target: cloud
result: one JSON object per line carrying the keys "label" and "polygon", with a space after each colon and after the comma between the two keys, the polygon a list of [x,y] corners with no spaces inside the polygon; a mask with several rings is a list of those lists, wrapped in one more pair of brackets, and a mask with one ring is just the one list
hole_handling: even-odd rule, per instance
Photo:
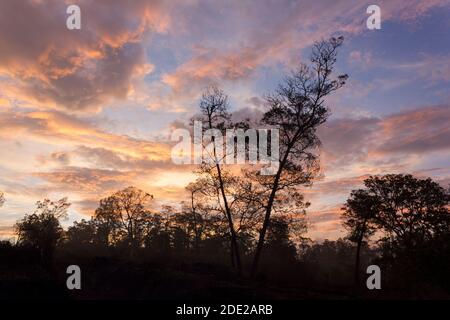
{"label": "cloud", "polygon": [[16,98],[42,107],[73,111],[97,111],[106,103],[112,99],[125,99],[132,86],[135,78],[144,75],[152,70],[152,65],[146,61],[143,36],[147,32],[164,32],[169,24],[165,6],[161,1],[130,1],[117,3],[113,6],[107,1],[82,0],[77,2],[81,9],[82,30],[68,30],[65,25],[65,14],[66,4],[61,1],[52,0],[46,1],[19,0],[10,2],[1,2],[0,7],[0,74],[9,78],[7,92]]}
{"label": "cloud", "polygon": [[87,193],[92,193],[103,194],[106,192],[115,190],[126,187],[135,175],[135,173],[129,172],[124,172],[112,170],[107,170],[73,167],[65,167],[52,172],[38,172],[34,174],[35,176],[46,180],[52,184],[52,188],[59,190],[75,191]]}
{"label": "cloud", "polygon": [[16,138],[21,137],[25,139],[33,139],[44,143],[57,145],[68,144],[73,146],[82,145],[98,148],[103,148],[135,157],[140,157],[157,160],[166,159],[170,156],[170,147],[168,144],[133,138],[125,135],[116,134],[107,132],[99,128],[89,121],[89,119],[71,116],[55,111],[51,111],[27,112],[29,113],[11,111],[0,113],[0,132],[4,138]]}
{"label": "cloud", "polygon": [[37,156],[37,160],[42,164],[44,165],[50,163],[54,163],[58,165],[68,165],[70,162],[70,154],[66,152],[54,152],[47,156],[45,156],[41,155]]}
{"label": "cloud", "polygon": [[353,63],[357,64],[362,68],[366,68],[371,64],[372,60],[372,54],[369,50],[369,52],[362,52],[358,50],[353,50],[355,51],[350,52],[349,57],[350,62]]}
{"label": "cloud", "polygon": [[380,120],[376,118],[370,118],[367,117],[358,119],[350,119],[346,118],[342,119],[331,120],[323,125],[319,130],[319,135],[324,146],[322,147],[324,160],[326,166],[340,166],[358,161],[362,161],[367,157],[368,149],[371,146],[369,142],[373,139],[373,135],[377,132],[378,126]]}
{"label": "cloud", "polygon": [[145,171],[155,169],[161,170],[165,169],[167,170],[176,168],[176,165],[169,158],[158,160],[153,160],[147,157],[136,157],[102,148],[92,148],[84,146],[78,146],[72,153],[72,157],[79,157],[87,161],[98,168],[104,168],[122,170],[140,170]]}
{"label": "cloud", "polygon": [[265,106],[265,101],[259,97],[255,96],[252,97],[247,99],[246,102],[255,107],[260,108],[264,106]]}
{"label": "cloud", "polygon": [[404,112],[391,116],[381,123],[380,128],[382,133],[385,138],[383,142],[376,150],[384,153],[418,153],[418,154],[442,150],[446,150],[450,149],[450,106],[437,106]]}
{"label": "cloud", "polygon": [[12,226],[8,225],[0,225],[0,240],[4,239],[6,240],[14,238],[15,234],[14,233],[14,229]]}
{"label": "cloud", "polygon": [[323,144],[324,166],[339,167],[360,162],[361,163],[382,158],[386,161],[390,155],[396,161],[396,155],[410,155],[415,154],[420,155],[430,152],[450,149],[450,130],[448,126],[450,122],[450,106],[438,106],[426,107],[394,114],[380,118],[372,117],[366,117],[358,119],[341,119],[331,120],[323,125],[318,132]]}
{"label": "cloud", "polygon": [[308,231],[307,236],[315,240],[335,239],[345,236],[345,230],[342,225],[341,216],[342,212],[341,210],[341,206],[331,206],[319,211],[309,212],[308,215],[308,219],[310,223],[310,227]]}
{"label": "cloud", "polygon": [[405,62],[390,66],[395,69],[411,74],[413,78],[429,81],[428,87],[432,84],[438,83],[443,81],[448,83],[450,80],[450,55],[441,55],[421,54],[419,59],[417,61],[409,62]]}

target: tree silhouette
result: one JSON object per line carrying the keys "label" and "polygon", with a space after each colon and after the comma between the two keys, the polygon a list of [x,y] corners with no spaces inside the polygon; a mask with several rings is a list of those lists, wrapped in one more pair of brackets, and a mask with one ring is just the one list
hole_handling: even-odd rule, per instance
{"label": "tree silhouette", "polygon": [[276,260],[281,260],[285,263],[295,260],[296,256],[296,249],[294,244],[291,239],[290,228],[291,222],[288,217],[282,216],[278,216],[271,219],[267,234],[266,246],[270,256]]}
{"label": "tree silhouette", "polygon": [[54,202],[47,199],[37,202],[37,207],[33,214],[28,214],[15,225],[15,229],[18,236],[18,244],[35,248],[39,250],[42,262],[47,266],[49,266],[52,260],[54,251],[58,241],[63,236],[63,229],[60,224],[59,219],[67,217],[67,210],[71,204],[67,202],[67,198],[64,198]]}
{"label": "tree silhouette", "polygon": [[348,239],[356,244],[355,264],[354,275],[355,286],[359,284],[360,266],[360,258],[361,248],[364,241],[374,234],[376,227],[373,222],[376,212],[378,204],[378,200],[366,190],[359,189],[357,190],[353,190],[343,209],[343,213],[344,225],[348,231]]}
{"label": "tree silhouette", "polygon": [[[230,249],[232,260],[232,264],[235,265],[240,275],[242,273],[241,256],[237,240],[237,236],[233,219],[233,215],[230,206],[230,196],[228,193],[228,187],[234,178],[232,175],[223,168],[223,161],[225,157],[223,152],[224,148],[224,141],[219,141],[216,136],[212,134],[210,143],[203,145],[204,141],[193,141],[198,144],[201,143],[203,147],[203,155],[206,155],[206,159],[203,159],[199,169],[199,174],[206,176],[214,190],[218,190],[218,200],[228,224],[230,239]],[[201,121],[204,133],[209,130],[210,133],[219,132],[220,136],[224,136],[225,130],[231,126],[228,97],[223,91],[216,87],[210,86],[205,91],[202,96],[200,103],[200,115],[194,118],[193,120]]]}
{"label": "tree silhouette", "polygon": [[115,193],[109,197],[101,200],[100,205],[95,214],[95,218],[104,223],[99,226],[104,235],[104,242],[108,238],[112,236],[115,241],[122,240],[125,244],[131,248],[131,255],[133,255],[143,242],[146,228],[151,215],[149,208],[150,202],[153,196],[145,192],[134,187],[129,187]]}
{"label": "tree silhouette", "polygon": [[372,176],[364,181],[368,194],[378,202],[374,218],[375,224],[387,234],[387,239],[405,248],[411,248],[436,236],[450,231],[450,216],[448,206],[450,198],[447,192],[438,183],[433,181],[429,178],[425,179],[416,178],[409,174],[390,174],[385,176],[377,177]]}
{"label": "tree silhouette", "polygon": [[[172,281],[176,281],[182,293],[192,287],[191,282],[179,282],[181,274],[184,280],[205,281],[204,275],[212,275],[221,281],[221,288],[227,281],[232,288],[235,278],[227,267],[229,240],[228,222],[222,211],[210,198],[210,184],[200,179],[188,186],[190,198],[179,211],[165,204],[158,210],[149,208],[151,195],[132,187],[116,192],[102,201],[93,218],[76,222],[64,233],[59,220],[66,215],[69,204],[63,199],[54,203],[48,200],[38,202],[37,209],[16,224],[18,239],[16,246],[0,241],[0,258],[9,264],[7,272],[14,275],[25,273],[32,280],[41,273],[43,281],[47,283],[49,274],[58,279],[57,271],[49,266],[69,265],[75,257],[88,266],[96,266],[85,273],[88,283],[95,283],[105,278],[105,274],[115,274],[120,284],[113,291],[128,294],[145,292],[145,297],[160,298],[161,293],[173,296]],[[379,177],[371,177],[364,181],[366,188],[352,191],[344,207],[343,221],[349,232],[348,239],[318,242],[306,241],[303,237],[307,225],[305,220],[295,212],[295,204],[282,192],[278,194],[268,228],[259,272],[264,282],[276,289],[276,296],[283,291],[283,286],[287,285],[302,296],[311,288],[320,293],[322,289],[331,289],[347,298],[352,291],[352,276],[356,278],[360,263],[375,263],[383,267],[387,291],[403,290],[405,284],[419,292],[422,285],[446,290],[450,288],[450,278],[448,274],[450,250],[449,193],[430,179],[419,179],[409,175],[388,175]],[[234,215],[236,228],[240,247],[245,257],[254,250],[258,227],[260,200],[253,202],[247,199],[259,194],[252,180],[237,180],[239,184],[230,186],[230,207]],[[375,232],[383,238],[369,246],[367,241]],[[150,282],[157,288],[149,292],[141,284]],[[139,252],[139,260],[132,255]],[[255,287],[248,288],[254,294]],[[43,264],[46,268],[35,268]],[[239,289],[247,286],[241,283]],[[132,228],[128,219],[132,219]],[[17,272],[15,266],[21,266]]]}
{"label": "tree silhouette", "polygon": [[443,244],[450,235],[450,212],[448,206],[450,197],[447,191],[429,178],[425,179],[420,179],[408,174],[390,174],[380,177],[372,176],[364,181],[366,189],[353,190],[344,208],[344,225],[349,229],[349,239],[357,243],[357,248],[355,268],[355,281],[358,281],[359,267],[359,257],[361,244],[376,231],[381,232],[381,248],[386,259],[394,257],[396,261],[402,261],[404,269],[409,265],[415,268],[424,261],[423,257],[429,257],[432,252],[438,253],[435,258],[448,254],[448,246]]}
{"label": "tree silhouette", "polygon": [[193,233],[194,241],[193,245],[195,249],[198,249],[206,229],[206,221],[209,214],[209,209],[207,195],[204,189],[204,185],[203,180],[199,179],[194,182],[190,183],[186,188],[189,193],[190,200],[186,203],[183,204],[184,214],[178,218],[180,223],[186,223],[188,231]]}
{"label": "tree silhouette", "polygon": [[69,244],[83,247],[84,246],[94,244],[105,244],[98,236],[97,224],[95,219],[87,220],[83,219],[79,222],[75,221],[73,225],[69,227],[65,235],[66,240]]}
{"label": "tree silhouette", "polygon": [[117,203],[116,198],[112,197],[107,197],[99,201],[99,207],[95,210],[94,219],[97,225],[96,231],[99,242],[106,246],[117,243],[123,235],[121,228],[120,221],[120,217],[118,214],[114,214],[120,210]]}
{"label": "tree silhouette", "polygon": [[279,193],[289,193],[302,185],[309,184],[318,170],[317,156],[315,150],[320,142],[316,134],[318,126],[325,122],[329,113],[324,100],[326,96],[342,87],[347,79],[347,75],[340,75],[334,79],[330,78],[336,61],[337,49],[343,44],[343,36],[315,43],[312,50],[311,61],[311,66],[301,65],[299,69],[286,78],[280,85],[276,93],[266,98],[270,108],[264,115],[262,122],[268,126],[278,128],[280,133],[280,156],[278,169],[274,176],[256,176],[260,184],[267,189],[267,202],[265,206],[264,220],[261,228],[252,266],[252,276],[256,273],[271,215]]}
{"label": "tree silhouette", "polygon": [[146,233],[144,237],[144,243],[145,247],[150,249],[159,254],[164,254],[170,252],[171,248],[171,222],[167,210],[163,210],[159,213],[155,213],[151,215],[148,221]]}

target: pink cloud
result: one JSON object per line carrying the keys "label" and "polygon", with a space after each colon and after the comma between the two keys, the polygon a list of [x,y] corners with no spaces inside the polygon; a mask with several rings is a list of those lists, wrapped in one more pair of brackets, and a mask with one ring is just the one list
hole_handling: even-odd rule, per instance
{"label": "pink cloud", "polygon": [[151,70],[151,66],[146,60],[142,43],[144,33],[148,31],[163,32],[168,24],[164,3],[157,1],[129,1],[111,6],[108,1],[97,1],[83,0],[77,2],[82,12],[82,30],[69,31],[65,25],[65,12],[66,6],[64,2],[52,0],[43,2],[19,0],[10,2],[1,2],[0,7],[0,73],[10,79],[7,90],[17,100],[24,100],[35,105],[73,111],[86,110],[96,111],[112,98],[119,99],[125,98],[131,88],[134,77]]}

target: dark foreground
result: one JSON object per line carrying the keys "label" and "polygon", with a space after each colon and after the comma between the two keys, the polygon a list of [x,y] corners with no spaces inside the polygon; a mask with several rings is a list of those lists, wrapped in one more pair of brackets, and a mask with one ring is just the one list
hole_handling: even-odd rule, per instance
{"label": "dark foreground", "polygon": [[[444,290],[431,286],[412,284],[410,288],[392,288],[389,284],[384,282],[381,290],[355,289],[353,285],[345,284],[345,279],[350,277],[337,270],[338,279],[324,277],[314,278],[308,274],[303,277],[292,269],[271,268],[272,274],[263,270],[255,280],[237,276],[230,268],[219,263],[207,262],[184,262],[179,259],[164,257],[146,257],[123,258],[116,256],[89,256],[88,252],[79,255],[59,253],[50,267],[40,264],[36,252],[16,249],[12,247],[8,253],[3,247],[0,268],[0,299],[88,300],[111,299],[173,301],[193,302],[198,301],[258,301],[313,300],[323,299],[331,300],[392,299],[449,299],[450,295]],[[66,272],[66,267],[75,264],[81,268],[81,290],[68,290],[65,282],[69,276]],[[308,271],[300,264],[296,266],[299,273]],[[324,272],[318,269],[317,274]]]}

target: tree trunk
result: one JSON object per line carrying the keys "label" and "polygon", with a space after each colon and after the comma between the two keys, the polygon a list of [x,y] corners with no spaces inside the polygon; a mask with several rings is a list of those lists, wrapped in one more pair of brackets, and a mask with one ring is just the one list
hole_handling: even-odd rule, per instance
{"label": "tree trunk", "polygon": [[354,280],[354,284],[356,289],[360,288],[359,287],[360,265],[360,255],[362,243],[365,235],[366,229],[367,219],[364,219],[360,234],[357,243],[357,247],[355,261]]}
{"label": "tree trunk", "polygon": [[266,211],[264,220],[262,228],[260,231],[260,233],[253,261],[251,269],[251,278],[254,278],[256,274],[257,270],[264,243],[265,237],[270,220],[271,211],[275,195],[275,192],[272,191]]}
{"label": "tree trunk", "polygon": [[[223,201],[224,201],[225,213],[228,221],[231,241],[231,248],[230,248],[232,258],[234,254],[237,269],[240,276],[242,274],[242,270],[240,254],[238,247],[236,233],[234,228],[233,221],[225,192],[224,182],[223,181],[221,169],[217,157],[216,144],[214,136],[212,138],[214,159],[216,164],[216,168],[218,175],[219,182],[219,186]],[[209,119],[209,128],[212,129],[211,117]],[[232,265],[234,266],[234,261],[232,261]]]}
{"label": "tree trunk", "polygon": [[362,243],[362,238],[360,238],[359,240],[358,238],[357,246],[355,262],[354,279],[354,283],[355,287],[358,287],[359,285],[360,267],[360,251]]}
{"label": "tree trunk", "polygon": [[232,268],[236,268],[235,257],[235,252],[233,243],[230,237],[230,261]]}
{"label": "tree trunk", "polygon": [[276,175],[267,206],[263,224],[259,237],[251,269],[251,278],[255,278],[257,270],[264,243],[265,237],[270,220],[271,213],[276,194],[279,184],[280,177],[290,151],[291,147],[289,146],[284,156]]}
{"label": "tree trunk", "polygon": [[240,254],[238,247],[237,240],[237,236],[234,227],[232,218],[224,188],[224,184],[222,179],[220,167],[217,163],[216,165],[219,179],[220,187],[221,192],[224,203],[225,210],[229,226],[230,232],[231,244],[231,248],[232,256],[234,255],[235,260],[237,269],[240,276],[242,274],[242,270]]}

